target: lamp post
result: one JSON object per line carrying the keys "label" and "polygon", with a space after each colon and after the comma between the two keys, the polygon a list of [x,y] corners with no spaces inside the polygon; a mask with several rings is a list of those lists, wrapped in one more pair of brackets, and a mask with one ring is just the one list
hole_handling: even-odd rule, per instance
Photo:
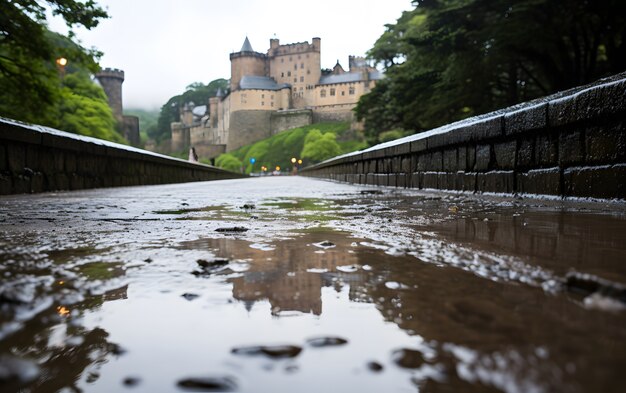
{"label": "lamp post", "polygon": [[58,68],[61,79],[63,79],[65,75],[65,67],[68,63],[68,61],[66,58],[62,57],[56,59],[57,68]]}

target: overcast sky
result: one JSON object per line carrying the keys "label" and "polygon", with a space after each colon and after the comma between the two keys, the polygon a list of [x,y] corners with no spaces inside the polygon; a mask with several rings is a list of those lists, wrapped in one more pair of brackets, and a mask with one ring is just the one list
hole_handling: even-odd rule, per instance
{"label": "overcast sky", "polygon": [[[332,68],[337,60],[347,69],[349,55],[364,55],[383,32],[385,24],[394,23],[404,10],[412,9],[411,0],[314,0],[308,3],[291,0],[98,0],[98,4],[109,11],[110,19],[104,20],[92,31],[78,30],[77,35],[84,47],[95,47],[105,53],[100,62],[101,66],[124,69],[123,101],[126,109],[135,108],[155,109],[160,107],[172,96],[184,92],[186,86],[194,82],[208,83],[213,79],[230,77],[229,54],[240,49],[247,34],[255,52],[267,53],[269,39],[276,36],[282,44],[309,41],[314,37],[320,37],[322,45],[321,68]],[[63,33],[63,21],[50,20],[50,28]]]}

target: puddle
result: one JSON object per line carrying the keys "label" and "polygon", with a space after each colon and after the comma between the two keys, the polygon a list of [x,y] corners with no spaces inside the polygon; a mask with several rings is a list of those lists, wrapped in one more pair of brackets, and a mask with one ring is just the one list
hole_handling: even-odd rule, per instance
{"label": "puddle", "polygon": [[[89,191],[65,194],[66,199],[42,195],[0,198],[0,252],[0,391],[72,391],[109,392],[129,389],[140,392],[205,391],[273,392],[278,391],[478,391],[534,392],[563,391],[621,391],[626,357],[626,312],[623,308],[626,278],[626,216],[620,207],[584,207],[554,202],[485,199],[456,195],[369,189],[297,178],[277,178]],[[46,221],[53,209],[72,213]],[[19,210],[18,226],[9,213]],[[110,221],[107,214],[126,221]]]}

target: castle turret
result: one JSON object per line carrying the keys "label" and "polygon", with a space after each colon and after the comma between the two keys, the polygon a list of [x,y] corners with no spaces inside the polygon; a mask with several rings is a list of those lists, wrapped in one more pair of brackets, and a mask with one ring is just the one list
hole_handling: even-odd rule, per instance
{"label": "castle turret", "polygon": [[108,99],[109,105],[112,110],[114,116],[120,126],[123,124],[123,114],[122,91],[122,85],[124,81],[124,71],[117,69],[109,68],[105,68],[95,75],[99,82],[103,88]]}
{"label": "castle turret", "polygon": [[267,55],[256,52],[255,53],[247,36],[241,49],[241,51],[230,54],[231,66],[231,91],[236,91],[239,87],[239,82],[244,75],[259,76],[267,76]]}

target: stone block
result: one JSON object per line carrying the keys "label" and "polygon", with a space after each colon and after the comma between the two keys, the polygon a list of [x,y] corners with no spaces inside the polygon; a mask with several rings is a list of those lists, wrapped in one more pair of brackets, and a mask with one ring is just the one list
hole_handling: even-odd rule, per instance
{"label": "stone block", "polygon": [[40,172],[35,172],[31,177],[30,188],[31,186],[30,192],[33,193],[40,193],[47,190],[45,190],[45,186],[44,175]]}
{"label": "stone block", "polygon": [[428,167],[432,155],[429,153],[421,153],[417,158],[417,163],[416,167],[417,171],[422,172],[426,171]]}
{"label": "stone block", "polygon": [[410,175],[410,187],[418,189],[423,188],[422,184],[423,184],[422,178],[423,180],[423,173],[419,172],[415,172]]}
{"label": "stone block", "polygon": [[547,127],[548,117],[548,103],[540,103],[540,104],[523,108],[514,112],[508,113],[504,116],[504,131],[505,135],[511,135],[533,130],[543,129]]}
{"label": "stone block", "polygon": [[477,173],[464,173],[461,179],[462,179],[462,190],[464,191],[475,192],[477,191],[476,187],[477,183]]}
{"label": "stone block", "polygon": [[29,176],[19,175],[13,175],[12,180],[13,186],[12,193],[17,194],[31,193],[31,179]]}
{"label": "stone block", "polygon": [[422,178],[421,183],[422,187],[420,188],[431,189],[438,189],[438,185],[439,173],[437,172],[424,172]]}
{"label": "stone block", "polygon": [[431,153],[430,159],[428,163],[427,164],[427,170],[432,171],[442,171],[443,161],[443,155],[441,151],[436,151]]}
{"label": "stone block", "polygon": [[468,145],[466,151],[467,151],[466,160],[467,158],[466,164],[466,168],[465,170],[469,171],[474,170],[475,165],[476,161],[476,146],[474,145]]}
{"label": "stone block", "polygon": [[528,167],[532,167],[535,163],[534,156],[534,152],[535,142],[533,137],[530,137],[521,139],[517,153],[517,161],[516,166],[521,168]]}
{"label": "stone block", "polygon": [[12,143],[6,146],[7,160],[7,165],[10,172],[17,173],[21,173],[26,165],[26,149],[24,144]]}
{"label": "stone block", "polygon": [[463,171],[464,171],[468,170],[467,159],[467,147],[465,146],[461,146],[457,149],[458,157],[458,170]]}
{"label": "stone block", "polygon": [[0,173],[0,195],[7,195],[12,193],[12,179],[10,176],[6,176]]}
{"label": "stone block", "polygon": [[562,195],[561,184],[561,175],[560,168],[554,166],[554,168],[531,170],[525,173],[518,173],[517,178],[518,192],[525,194],[548,195]]}
{"label": "stone block", "polygon": [[616,81],[612,81],[589,87],[581,90],[568,96],[550,101],[549,106],[548,121],[550,126],[559,126],[600,117],[613,115],[626,112],[626,79],[621,79]]}
{"label": "stone block", "polygon": [[4,171],[8,169],[7,156],[6,152],[6,148],[4,144],[1,144],[0,147],[0,171]]}
{"label": "stone block", "polygon": [[68,174],[71,173],[76,172],[77,168],[77,158],[75,154],[73,153],[69,153],[65,154],[65,170]]}
{"label": "stone block", "polygon": [[558,149],[559,165],[564,166],[579,164],[584,162],[583,137],[582,133],[577,131],[571,132],[561,132],[559,135]]}
{"label": "stone block", "polygon": [[42,137],[42,133],[38,130],[33,129],[29,126],[25,124],[20,124],[7,119],[0,119],[0,140],[4,140],[19,143],[32,144],[37,145],[41,144]]}
{"label": "stone block", "polygon": [[619,123],[611,126],[599,127],[593,127],[588,129],[585,134],[586,154],[586,163],[602,163],[609,164],[622,162],[626,162],[626,130],[624,127],[626,123]]}
{"label": "stone block", "polygon": [[487,139],[499,137],[503,135],[503,128],[504,118],[501,114],[494,117],[489,117],[467,125],[460,129],[453,132],[453,137],[450,142],[455,143],[466,143],[474,141],[483,141]]}
{"label": "stone block", "polygon": [[558,164],[558,138],[554,135],[538,135],[536,141],[535,148],[535,152],[536,164],[543,167],[550,167],[554,166]]}
{"label": "stone block", "polygon": [[493,144],[496,165],[497,169],[514,169],[516,160],[517,142],[515,141],[499,143]]}
{"label": "stone block", "polygon": [[611,198],[626,199],[626,164],[620,164],[591,167],[575,167],[566,169],[563,174],[565,191],[565,196],[604,198]]}
{"label": "stone block", "polygon": [[420,153],[426,151],[428,148],[426,138],[422,138],[422,139],[415,140],[410,142],[410,152],[413,153]]}
{"label": "stone block", "polygon": [[477,174],[477,191],[483,192],[500,193],[514,193],[515,175],[514,171],[494,171],[490,172]]}
{"label": "stone block", "polygon": [[457,149],[453,148],[454,149],[447,149],[443,151],[443,165],[442,170],[448,172],[454,172],[459,169]]}
{"label": "stone block", "polygon": [[491,165],[491,145],[478,145],[476,148],[476,161],[474,166],[474,170],[479,171],[485,171],[489,169]]}

